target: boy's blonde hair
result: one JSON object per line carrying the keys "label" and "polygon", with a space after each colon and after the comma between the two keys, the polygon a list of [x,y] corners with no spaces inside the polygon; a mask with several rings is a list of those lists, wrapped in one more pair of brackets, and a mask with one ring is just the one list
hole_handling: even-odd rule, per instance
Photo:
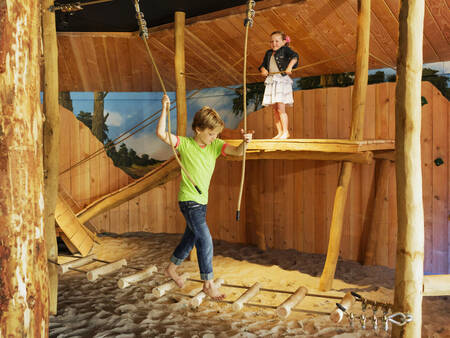
{"label": "boy's blonde hair", "polygon": [[213,109],[207,106],[203,106],[199,111],[197,111],[194,117],[192,125],[192,129],[193,129],[195,133],[197,128],[202,131],[207,128],[213,130],[219,127],[223,129],[225,125],[219,114]]}

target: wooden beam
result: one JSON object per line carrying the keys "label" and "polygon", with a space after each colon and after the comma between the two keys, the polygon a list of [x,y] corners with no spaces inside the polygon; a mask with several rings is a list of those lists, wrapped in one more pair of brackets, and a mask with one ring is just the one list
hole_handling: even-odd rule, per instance
{"label": "wooden beam", "polygon": [[450,275],[427,275],[423,277],[423,296],[450,296]]}
{"label": "wooden beam", "polygon": [[1,226],[0,237],[0,337],[38,337],[48,335],[49,330],[48,285],[48,275],[47,256],[45,246],[44,210],[43,143],[43,116],[40,104],[40,12],[41,6],[39,1],[27,0],[20,1],[10,0],[1,0],[0,5],[0,171],[0,222]]}
{"label": "wooden beam", "polygon": [[[309,151],[339,153],[353,153],[366,151],[383,150],[393,150],[395,146],[394,142],[391,140],[367,140],[363,141],[355,140],[331,139],[288,139],[284,140],[262,139],[256,139],[249,143],[247,149],[249,152],[262,150],[267,151]],[[241,140],[225,140],[225,142],[231,144],[229,145],[238,146],[241,142]]]}
{"label": "wooden beam", "polygon": [[[369,52],[370,28],[370,16],[371,0],[358,0],[357,47],[355,81],[352,96],[352,119],[350,140],[361,140],[363,136],[364,114],[367,87]],[[352,163],[344,161],[342,165],[334,202],[327,256],[325,264],[320,280],[319,289],[325,291],[331,289],[334,277],[339,254],[343,223],[344,213],[348,191],[352,170]]]}
{"label": "wooden beam", "polygon": [[185,72],[185,50],[184,39],[185,17],[185,13],[178,10],[175,14],[175,27],[174,31],[175,35],[175,69],[176,91],[177,120],[177,135],[186,136],[187,120],[186,90],[185,76],[181,75]]}
{"label": "wooden beam", "polygon": [[[303,151],[272,151],[266,152],[259,151],[257,152],[247,152],[247,160],[262,160],[266,159],[287,160],[296,160],[303,159],[333,161],[347,161],[365,164],[371,164],[373,160],[373,153],[369,151],[354,153],[331,153],[325,152]],[[237,156],[226,156],[225,159],[231,161],[241,161],[243,157]]]}
{"label": "wooden beam", "polygon": [[93,202],[84,209],[78,212],[77,216],[80,222],[84,223],[90,219],[127,201],[141,194],[167,182],[179,175],[180,169],[175,159],[173,158],[161,164],[162,165],[148,173],[143,177],[112,193],[104,196],[98,200]]}
{"label": "wooden beam", "polygon": [[422,191],[421,153],[421,93],[423,26],[424,22],[424,0],[402,0],[399,17],[399,46],[397,62],[396,109],[396,168],[398,229],[394,302],[394,310],[413,315],[413,321],[401,327],[395,325],[392,333],[394,337],[420,337],[422,324],[422,298],[423,276],[424,246],[424,221]]}
{"label": "wooden beam", "polygon": [[[55,226],[55,209],[56,205],[58,188],[59,157],[60,117],[58,97],[59,93],[58,84],[58,53],[55,18],[55,13],[47,9],[54,5],[54,0],[44,0],[42,3],[42,28],[44,63],[44,111],[45,117],[43,133],[44,147],[44,195],[45,211],[44,216],[46,249],[48,259],[55,262],[58,258],[58,251]],[[49,277],[49,310],[51,315],[57,315],[57,310],[58,273],[56,264],[48,263]]]}

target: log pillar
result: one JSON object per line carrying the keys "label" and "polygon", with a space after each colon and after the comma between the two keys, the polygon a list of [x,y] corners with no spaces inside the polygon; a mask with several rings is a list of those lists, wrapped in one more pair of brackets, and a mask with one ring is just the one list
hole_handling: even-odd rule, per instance
{"label": "log pillar", "polygon": [[[59,158],[60,117],[59,106],[58,65],[58,54],[55,19],[55,13],[48,10],[49,7],[54,5],[54,0],[44,0],[42,3],[42,31],[44,55],[44,112],[45,116],[44,129],[44,149],[44,193],[45,211],[44,216],[46,249],[48,258],[53,261],[57,261],[58,252],[55,225],[55,211],[58,188]],[[57,311],[57,300],[58,278],[57,265],[48,263],[49,279],[49,299],[50,303],[49,308],[50,314],[56,315]]]}
{"label": "log pillar", "polygon": [[393,337],[420,337],[422,322],[422,296],[424,245],[424,221],[422,191],[421,150],[420,136],[421,128],[421,89],[424,12],[424,0],[402,0],[399,17],[399,45],[397,61],[396,110],[396,171],[398,227],[394,303],[394,311],[412,314],[414,320],[402,327],[394,326],[393,331]]}
{"label": "log pillar", "polygon": [[186,136],[187,120],[186,89],[185,77],[183,73],[185,72],[185,52],[184,39],[185,17],[185,13],[178,10],[175,14],[175,67],[176,93],[177,119],[177,135]]}
{"label": "log pillar", "polygon": [[49,328],[48,287],[47,257],[44,236],[44,190],[42,140],[43,117],[40,104],[40,76],[39,53],[40,2],[29,0],[16,1],[12,0],[1,0],[0,5],[0,165],[0,300],[0,337],[47,337]]}
{"label": "log pillar", "polygon": [[[370,20],[371,0],[358,0],[357,46],[355,81],[352,96],[352,105],[351,140],[360,140],[363,138],[364,116],[368,76],[369,47],[370,33]],[[343,223],[344,213],[353,164],[345,161],[342,164],[334,202],[330,231],[330,237],[328,246],[326,262],[319,283],[319,290],[326,291],[331,289],[334,277],[339,254]]]}

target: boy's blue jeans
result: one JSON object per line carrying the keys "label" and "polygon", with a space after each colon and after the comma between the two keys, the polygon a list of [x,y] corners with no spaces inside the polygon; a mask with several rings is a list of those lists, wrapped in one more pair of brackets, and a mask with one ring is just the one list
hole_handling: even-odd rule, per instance
{"label": "boy's blue jeans", "polygon": [[170,260],[176,265],[180,265],[187,257],[195,244],[197,251],[198,263],[200,271],[200,276],[202,280],[208,280],[213,279],[212,259],[213,257],[213,244],[209,229],[206,223],[206,215],[207,205],[203,205],[193,201],[180,201],[179,204],[180,209],[186,220],[186,230],[180,242],[176,248]]}

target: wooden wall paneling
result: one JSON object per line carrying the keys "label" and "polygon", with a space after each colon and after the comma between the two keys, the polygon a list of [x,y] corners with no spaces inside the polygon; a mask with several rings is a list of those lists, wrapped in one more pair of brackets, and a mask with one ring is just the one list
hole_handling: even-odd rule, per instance
{"label": "wooden wall paneling", "polygon": [[129,232],[130,220],[130,205],[133,201],[127,201],[118,206],[119,210],[119,218],[118,233],[120,234],[124,233]]}
{"label": "wooden wall paneling", "polygon": [[[438,56],[437,56],[435,51],[432,47],[429,42],[429,39],[424,29],[423,46],[423,59],[425,60],[429,60],[438,61]],[[396,23],[398,27],[398,22],[400,6],[400,2],[396,0],[384,0],[384,1],[392,12],[395,18],[396,18]],[[397,39],[394,41],[398,41],[398,37]]]}
{"label": "wooden wall paneling", "polygon": [[275,160],[273,167],[274,182],[273,199],[273,205],[274,211],[273,215],[274,233],[274,243],[275,247],[285,249],[286,247],[285,240],[287,235],[286,230],[286,211],[285,209],[287,196],[285,194],[286,184],[287,184],[285,175],[284,174],[285,160]]}
{"label": "wooden wall paneling", "polygon": [[98,85],[95,87],[100,91],[106,90],[107,88],[111,88],[111,76],[109,68],[109,61],[106,54],[105,41],[105,37],[98,37],[94,36],[90,38],[90,48],[95,54],[97,71],[98,71],[97,77]]}
{"label": "wooden wall paneling", "polygon": [[105,84],[103,78],[102,72],[100,72],[100,62],[101,60],[97,59],[98,52],[97,51],[98,48],[96,43],[99,39],[94,37],[83,38],[85,59],[84,60],[85,64],[85,68],[87,68],[89,79],[89,86],[90,90],[101,91]]}
{"label": "wooden wall paneling", "polygon": [[81,91],[89,91],[89,76],[90,78],[89,72],[84,62],[86,55],[83,41],[85,40],[80,37],[73,37],[73,36],[69,38],[69,42],[72,53],[73,53],[74,61],[71,65],[72,65],[72,71],[78,73],[80,81],[81,87]]}
{"label": "wooden wall paneling", "polygon": [[68,84],[75,83],[71,76],[70,68],[66,56],[67,48],[67,39],[62,37],[58,37],[57,40],[59,53],[58,51],[58,69],[59,91],[65,91],[76,90],[71,88],[67,88]]}
{"label": "wooden wall paneling", "polygon": [[158,207],[156,198],[158,191],[162,188],[158,187],[156,188],[151,190],[145,193],[147,196],[147,209],[148,219],[146,228],[143,230],[148,232],[155,233],[161,232],[160,228],[158,227],[162,225],[163,224],[158,225],[157,220]]}
{"label": "wooden wall paneling", "polygon": [[[246,199],[246,194],[244,189],[242,198],[241,207],[240,222],[236,222],[235,212],[228,212],[228,221],[232,230],[231,234],[230,232],[232,242],[246,242]],[[242,165],[240,161],[230,161],[228,165],[230,172],[229,177],[228,194],[230,199],[231,205],[236,206],[236,207],[230,209],[235,211],[236,210],[237,205],[237,201],[239,193],[241,172]]]}
{"label": "wooden wall paneling", "polygon": [[[338,12],[337,8],[333,8],[328,0],[320,0],[309,3],[316,8],[315,9],[310,18],[315,28],[320,31],[327,32],[327,36],[330,44],[336,47],[340,54],[343,55],[353,51],[355,51],[356,39],[355,28],[356,26],[355,21],[349,21],[349,17],[341,17]],[[352,58],[343,58],[340,62],[345,63],[346,69],[352,65],[347,62]]]}
{"label": "wooden wall paneling", "polygon": [[[119,189],[119,168],[115,167],[114,165],[110,165],[109,168],[109,190],[110,192],[115,191]],[[110,226],[109,231],[116,233],[118,233],[120,228],[119,229],[120,224],[119,219],[120,216],[119,207],[114,207],[116,208],[111,209],[109,213],[110,217]],[[118,147],[116,145],[116,151]]]}
{"label": "wooden wall paneling", "polygon": [[[59,171],[60,173],[66,170],[70,167],[71,163],[71,151],[67,151],[71,148],[70,129],[71,131],[72,119],[74,118],[72,112],[60,107],[60,130],[65,131],[60,133],[59,166]],[[60,174],[58,178],[59,184],[65,191],[70,192],[70,183],[71,179],[70,175],[70,171]]]}
{"label": "wooden wall paneling", "polygon": [[[371,2],[371,19],[375,19],[385,28],[386,40],[389,36],[389,39],[394,42],[398,42],[398,20],[384,0],[380,1],[375,1]],[[397,50],[397,44],[395,43],[393,48],[393,50]],[[396,60],[390,60],[394,66],[396,64]]]}
{"label": "wooden wall paneling", "polygon": [[382,83],[372,87],[376,88],[375,89],[375,101],[374,99],[375,107],[375,139],[380,139],[385,140],[389,139],[389,83]]}
{"label": "wooden wall paneling", "polygon": [[449,60],[450,52],[449,41],[444,34],[444,30],[441,30],[438,22],[446,23],[448,27],[444,27],[447,33],[447,38],[450,37],[448,30],[450,26],[449,22],[450,16],[448,13],[449,9],[444,1],[429,0],[425,2],[424,21],[424,34],[428,39],[431,46],[441,58],[435,61]]}
{"label": "wooden wall paneling", "polygon": [[216,202],[209,210],[208,215],[214,215],[213,227],[215,230],[214,236],[221,238],[231,238],[231,233],[235,220],[232,224],[229,213],[236,210],[236,204],[231,203],[236,199],[229,195],[228,186],[230,184],[229,177],[231,176],[229,164],[227,161],[222,158],[218,160],[218,167],[214,174],[215,184],[211,190],[211,196]]}
{"label": "wooden wall paneling", "polygon": [[89,196],[89,203],[93,202],[102,196],[100,192],[100,183],[101,179],[100,166],[100,157],[98,151],[103,148],[102,144],[94,137],[91,137],[94,135],[89,135],[88,141],[89,151],[89,156],[92,154],[97,154],[89,160],[89,182],[90,180],[89,189],[90,189]]}
{"label": "wooden wall paneling", "polygon": [[244,186],[246,199],[247,216],[246,219],[246,236],[248,240],[248,243],[256,245],[261,249],[265,248],[264,232],[261,230],[262,226],[260,226],[258,216],[260,208],[259,203],[258,189],[259,181],[258,183],[260,160],[246,162],[246,173]]}
{"label": "wooden wall paneling", "polygon": [[[303,210],[304,210],[303,217],[304,215],[303,222],[308,231],[305,233],[303,246],[305,251],[310,253],[317,252],[315,245],[316,240],[315,233],[315,208],[316,210],[315,201],[316,192],[315,187],[315,161],[305,160],[303,164],[303,193],[302,197],[304,201]],[[314,129],[315,131],[314,123],[315,119],[314,114],[314,100],[315,98],[314,91],[310,90],[311,91],[305,91],[303,97],[304,101],[303,128],[305,138],[315,138]]]}
{"label": "wooden wall paneling", "polygon": [[81,176],[80,165],[77,164],[80,160],[80,128],[79,124],[82,123],[77,120],[71,125],[70,130],[70,138],[71,142],[70,146],[71,150],[70,149],[71,155],[71,165],[72,169],[70,170],[71,184],[70,190],[70,194],[80,205],[81,199],[80,189],[81,187],[80,178]]}
{"label": "wooden wall paneling", "polygon": [[[132,67],[131,56],[132,58],[133,53],[130,53],[129,44],[130,38],[119,38],[115,39],[115,47],[117,52],[118,66],[117,72],[118,70],[121,85],[125,85],[127,89],[128,88],[133,88]],[[173,64],[172,62],[171,68]],[[148,56],[145,57],[149,58]]]}
{"label": "wooden wall paneling", "polygon": [[[303,203],[304,203],[302,189],[303,191],[303,161],[299,160],[293,160],[293,185],[294,189],[293,196],[293,216],[294,224],[292,237],[293,239],[293,248],[299,251],[303,251],[303,240],[305,233],[303,220],[304,216]],[[304,96],[303,91],[294,91],[294,112],[292,122],[294,135],[299,138],[303,138],[303,126]]]}
{"label": "wooden wall paneling", "polygon": [[176,204],[174,203],[178,198],[178,189],[175,185],[173,181],[171,181],[166,183],[168,187],[167,188],[167,214],[168,232],[172,233],[176,233],[177,232],[176,221],[176,212],[177,214]]}
{"label": "wooden wall paneling", "polygon": [[178,175],[173,181],[173,183],[176,188],[177,193],[177,197],[175,201],[174,200],[175,207],[177,211],[176,213],[176,217],[177,233],[184,233],[185,227],[185,220],[179,208],[178,199],[178,194],[181,177],[181,175]]}
{"label": "wooden wall paneling", "polygon": [[121,233],[121,229],[120,227],[121,223],[120,218],[120,206],[117,206],[109,211],[110,215],[110,226],[109,231],[113,233]]}
{"label": "wooden wall paneling", "polygon": [[[432,181],[433,189],[433,267],[434,273],[445,274],[448,272],[448,217],[447,202],[448,194],[447,190],[448,172],[444,164],[439,166],[433,163],[433,177]],[[433,161],[440,157],[448,166],[448,132],[447,128],[448,118],[448,114],[447,110],[448,102],[442,95],[438,89],[433,85]]]}
{"label": "wooden wall paneling", "polygon": [[145,232],[148,227],[149,227],[148,206],[148,192],[144,193],[139,196],[139,212],[138,219],[139,225],[137,229],[137,231]]}
{"label": "wooden wall paneling", "polygon": [[[339,55],[339,52],[334,45],[329,45],[329,43],[319,30],[314,25],[309,19],[314,10],[311,6],[311,3],[306,2],[299,7],[296,18],[305,28],[307,32],[304,36],[308,36],[317,44],[317,48],[313,48],[313,54],[307,54],[305,49],[305,53],[301,53],[309,60],[309,63],[324,60],[331,57]],[[337,69],[345,69],[345,61],[338,59],[338,60],[323,64],[321,68],[323,70],[322,74],[338,73]],[[335,66],[334,71],[331,65]]]}
{"label": "wooden wall paneling", "polygon": [[[314,225],[315,230],[316,252],[325,252],[328,244],[325,240],[327,236],[326,209],[327,211],[326,201],[325,197],[327,192],[326,182],[327,166],[327,161],[314,161],[315,169],[315,174],[314,178],[315,190],[314,206],[315,210]],[[313,111],[314,121],[314,138],[322,139],[327,137],[327,89],[318,89],[314,91],[314,107]]]}
{"label": "wooden wall paneling", "polygon": [[422,184],[423,198],[424,220],[424,243],[425,247],[424,252],[424,272],[429,273],[433,271],[433,165],[434,167],[433,158],[433,86],[428,83],[422,83],[422,96],[429,102],[422,106],[421,137],[421,149],[422,171]]}
{"label": "wooden wall paneling", "polygon": [[66,88],[63,86],[59,89],[62,91],[83,91],[83,85],[76,58],[73,48],[72,43],[72,37],[68,36],[64,37],[58,38],[59,41],[61,38],[61,44],[60,44],[62,52],[64,56],[63,64],[65,64],[68,71],[70,75],[71,80],[72,88]]}
{"label": "wooden wall paneling", "polygon": [[136,197],[129,201],[129,226],[128,231],[131,232],[141,231],[142,226],[141,223],[141,219],[140,215],[141,211],[140,209],[141,201],[141,197],[146,194],[142,194],[142,195]]}
{"label": "wooden wall paneling", "polygon": [[116,70],[114,60],[114,49],[111,48],[113,38],[101,37],[98,45],[97,54],[98,59],[100,63],[100,67],[104,69],[103,76],[103,81],[107,84],[107,88],[111,90],[114,88],[118,88],[118,84],[116,74]]}
{"label": "wooden wall paneling", "polygon": [[86,160],[90,154],[89,150],[91,133],[90,129],[86,127],[82,122],[79,125],[80,145],[79,143],[80,151],[80,160],[85,160],[80,166],[80,199],[79,201],[81,206],[83,207],[89,204],[90,200],[90,172],[91,160]]}
{"label": "wooden wall paneling", "polygon": [[149,88],[146,90],[150,90],[148,79],[147,80],[145,74],[151,73],[151,72],[148,66],[150,66],[150,61],[148,56],[142,57],[147,54],[144,43],[141,38],[135,37],[137,38],[131,38],[127,40],[128,44],[128,51],[135,51],[129,55],[130,61],[129,59],[131,70],[131,87],[133,91],[140,91],[141,88]]}

